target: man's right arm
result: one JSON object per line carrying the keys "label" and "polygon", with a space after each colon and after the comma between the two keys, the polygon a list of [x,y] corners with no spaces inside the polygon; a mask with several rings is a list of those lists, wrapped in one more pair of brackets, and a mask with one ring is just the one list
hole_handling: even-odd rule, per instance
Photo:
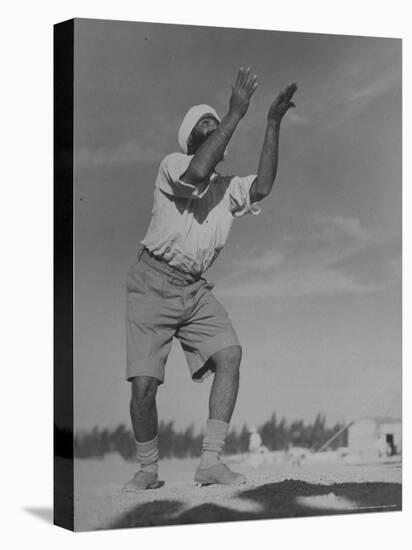
{"label": "man's right arm", "polygon": [[227,115],[223,118],[215,131],[202,144],[196,152],[192,159],[188,168],[181,178],[183,181],[193,185],[197,185],[203,182],[209,176],[223,156],[226,148],[236,128],[240,121],[246,113],[252,96],[257,87],[256,75],[250,75],[250,69],[243,70],[243,67],[239,70],[235,84],[232,88],[229,111]]}

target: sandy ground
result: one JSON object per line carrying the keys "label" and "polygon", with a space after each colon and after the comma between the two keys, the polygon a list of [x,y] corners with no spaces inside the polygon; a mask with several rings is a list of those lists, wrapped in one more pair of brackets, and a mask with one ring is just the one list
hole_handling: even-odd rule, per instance
{"label": "sandy ground", "polygon": [[128,527],[200,523],[271,518],[401,510],[401,465],[399,460],[384,463],[348,464],[338,460],[318,461],[307,461],[300,466],[289,462],[253,465],[242,457],[225,458],[225,462],[233,469],[247,475],[248,483],[236,488],[213,486],[198,488],[194,486],[193,475],[198,463],[197,459],[170,459],[161,461],[159,473],[165,484],[162,488],[131,494],[123,494],[121,490],[123,483],[133,476],[137,466],[124,461],[118,454],[112,454],[102,459],[75,459],[75,531]]}

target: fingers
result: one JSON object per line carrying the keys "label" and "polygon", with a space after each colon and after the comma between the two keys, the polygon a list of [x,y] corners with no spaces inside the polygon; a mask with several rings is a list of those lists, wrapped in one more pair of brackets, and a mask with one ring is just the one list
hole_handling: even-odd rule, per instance
{"label": "fingers", "polygon": [[257,87],[257,75],[250,73],[250,68],[248,67],[245,69],[244,67],[240,67],[235,84],[235,87],[245,88],[250,95],[254,92]]}
{"label": "fingers", "polygon": [[246,89],[249,95],[251,96],[255,91],[258,85],[257,80],[257,75],[255,74],[253,75],[251,75],[251,76],[246,84]]}
{"label": "fingers", "polygon": [[249,77],[250,72],[250,68],[248,67],[243,71],[243,75],[242,86],[245,87],[246,87]]}
{"label": "fingers", "polygon": [[249,67],[245,69],[246,68],[242,67],[239,69],[238,76],[238,80],[237,85],[241,87],[244,87],[248,79],[250,69]]}
{"label": "fingers", "polygon": [[239,87],[244,85],[243,84],[245,78],[245,74],[246,70],[245,71],[244,67],[240,67],[239,71],[238,72],[235,84],[235,87]]}
{"label": "fingers", "polygon": [[275,99],[273,103],[275,104],[279,104],[283,102],[284,98],[284,91],[280,91],[282,92],[279,92]]}
{"label": "fingers", "polygon": [[287,86],[285,90],[285,100],[289,102],[296,91],[297,89],[297,85],[296,83],[292,83]]}
{"label": "fingers", "polygon": [[251,97],[256,90],[258,86],[258,85],[257,81],[254,81],[249,92],[249,94]]}
{"label": "fingers", "polygon": [[243,67],[240,67],[240,68],[237,75],[236,81],[234,87],[235,85],[235,87],[240,85],[241,80],[243,73]]}
{"label": "fingers", "polygon": [[[296,83],[292,83],[285,87],[277,96],[274,103],[279,104],[286,103],[288,104],[293,96],[297,89],[297,85]],[[294,103],[293,106],[295,106]]]}

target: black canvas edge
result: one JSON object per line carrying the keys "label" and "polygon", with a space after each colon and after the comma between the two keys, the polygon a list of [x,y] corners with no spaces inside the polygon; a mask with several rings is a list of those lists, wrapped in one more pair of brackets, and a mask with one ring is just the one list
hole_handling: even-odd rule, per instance
{"label": "black canvas edge", "polygon": [[74,86],[74,19],[53,25],[53,52],[54,146],[53,223],[54,241],[53,245],[54,265],[54,439],[54,505],[53,524],[74,531],[74,476],[73,443],[73,300],[73,112]]}

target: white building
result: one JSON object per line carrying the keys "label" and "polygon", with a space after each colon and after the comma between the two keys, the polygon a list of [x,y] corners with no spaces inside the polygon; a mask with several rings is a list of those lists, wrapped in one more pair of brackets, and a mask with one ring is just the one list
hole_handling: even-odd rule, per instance
{"label": "white building", "polygon": [[401,419],[386,417],[370,417],[357,420],[348,428],[348,449],[350,453],[384,455],[389,456],[402,453],[402,424]]}

